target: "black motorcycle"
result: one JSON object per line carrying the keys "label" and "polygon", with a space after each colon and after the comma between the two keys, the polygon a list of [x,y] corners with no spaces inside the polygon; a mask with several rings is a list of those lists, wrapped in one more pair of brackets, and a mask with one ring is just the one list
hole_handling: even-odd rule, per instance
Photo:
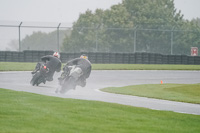
{"label": "black motorcycle", "polygon": [[46,84],[44,83],[46,83],[47,73],[49,72],[49,68],[44,64],[43,63],[40,67],[40,69],[34,74],[33,75],[33,76],[30,82],[33,86],[36,85],[37,86],[42,83]]}
{"label": "black motorcycle", "polygon": [[56,93],[60,92],[61,93],[65,93],[70,90],[73,89],[75,89],[78,84],[79,81],[81,76],[83,75],[82,69],[78,67],[74,66],[67,66],[66,68],[65,66],[64,72],[60,75],[62,76],[58,79],[59,81],[59,83],[61,87],[59,88],[57,88]]}

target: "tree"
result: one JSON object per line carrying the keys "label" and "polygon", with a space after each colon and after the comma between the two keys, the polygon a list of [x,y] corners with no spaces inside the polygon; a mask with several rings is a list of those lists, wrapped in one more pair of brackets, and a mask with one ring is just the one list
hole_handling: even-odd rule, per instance
{"label": "tree", "polygon": [[[174,0],[123,0],[122,3],[112,6],[110,9],[106,10],[97,9],[93,14],[92,11],[88,10],[83,14],[80,15],[78,20],[74,23],[72,33],[69,37],[65,38],[63,45],[63,50],[67,52],[79,52],[84,51],[97,52],[95,51],[104,52],[131,52],[136,51],[153,52],[157,52],[167,54],[171,54],[171,48],[175,48],[178,54],[189,54],[191,45],[196,45],[199,40],[198,38],[199,34],[199,27],[193,22],[187,21],[183,19],[183,16],[180,11],[177,11],[174,6]],[[195,31],[196,32],[184,32],[187,31]]]}
{"label": "tree", "polygon": [[[26,36],[21,42],[21,49],[24,50],[52,50],[57,51],[58,47],[57,42],[57,31],[55,31],[48,33],[43,32],[39,31],[37,32],[33,32],[33,34],[29,35]],[[60,42],[62,45],[63,40],[62,42],[63,38],[64,38],[70,34],[70,31],[62,30],[60,30],[59,33],[59,39],[62,41]]]}
{"label": "tree", "polygon": [[65,52],[71,51],[75,52],[86,51],[94,51],[96,50],[97,36],[97,30],[101,25],[102,20],[101,19],[103,15],[103,11],[99,9],[97,9],[94,14],[89,10],[86,11],[85,14],[80,14],[78,21],[75,23],[74,23],[72,32],[70,38],[68,37],[67,36],[64,40],[64,44],[62,48],[62,50],[67,51]]}
{"label": "tree", "polygon": [[8,47],[6,47],[6,51],[18,51],[19,49],[19,44],[18,40],[12,40],[8,43]]}
{"label": "tree", "polygon": [[[81,51],[89,51],[93,52],[98,51],[106,52],[105,51],[109,52],[112,50],[116,51],[120,51],[128,48],[123,46],[125,43],[126,45],[129,43],[126,43],[127,39],[123,39],[122,36],[131,36],[127,32],[127,30],[119,32],[120,28],[125,28],[127,29],[133,27],[133,26],[132,22],[127,19],[130,17],[123,5],[119,4],[114,6],[109,10],[104,11],[100,9],[97,9],[94,14],[89,10],[87,10],[85,14],[81,14],[79,17],[78,21],[73,25],[73,30],[71,35],[70,38],[65,38],[64,44],[63,46],[63,50],[67,52],[68,51],[80,52]],[[109,27],[114,27],[110,30],[111,29],[108,30]]]}

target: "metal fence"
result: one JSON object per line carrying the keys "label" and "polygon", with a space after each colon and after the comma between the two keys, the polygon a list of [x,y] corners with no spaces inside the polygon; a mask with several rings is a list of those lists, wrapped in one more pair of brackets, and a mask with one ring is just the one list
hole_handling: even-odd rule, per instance
{"label": "metal fence", "polygon": [[[4,50],[11,51],[21,51],[19,52],[26,50],[49,50],[60,51],[60,48],[63,40],[65,36],[66,35],[62,33],[65,32],[70,31],[71,29],[72,24],[70,23],[55,23],[35,22],[9,22],[0,21],[0,43],[1,47],[0,51],[6,51]],[[35,48],[34,45],[35,45],[33,41],[32,43],[33,47],[26,46],[27,41],[24,42],[24,40],[34,34],[35,33],[47,34],[54,33],[50,37],[46,38],[50,40],[51,46],[47,43],[49,42],[43,43],[45,42],[40,40],[40,36],[37,36],[37,38],[32,37],[36,43],[38,39],[39,40],[38,42],[40,46],[41,47]]]}
{"label": "metal fence", "polygon": [[[133,28],[108,28],[102,27],[98,28],[90,27],[72,27],[67,25],[63,23],[54,23],[53,25],[48,23],[43,23],[39,25],[34,23],[28,24],[24,22],[20,22],[16,24],[0,24],[0,45],[9,47],[1,50],[5,50],[21,51],[28,50],[50,50],[64,52],[115,52],[119,53],[120,52],[131,53],[142,52],[153,53],[157,53],[169,55],[190,55],[191,47],[196,47],[200,48],[200,33],[194,29],[180,30],[174,27],[163,28],[161,25],[156,28],[150,28],[142,26],[137,26]],[[68,44],[63,48],[63,42],[66,37],[73,35],[73,38],[68,39]],[[30,36],[37,32],[41,32],[41,36]],[[45,38],[44,34],[49,34],[46,40],[43,38]]]}

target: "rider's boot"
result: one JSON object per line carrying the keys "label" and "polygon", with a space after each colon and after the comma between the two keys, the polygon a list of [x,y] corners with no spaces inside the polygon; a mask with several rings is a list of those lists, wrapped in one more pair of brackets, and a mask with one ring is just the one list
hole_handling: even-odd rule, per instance
{"label": "rider's boot", "polygon": [[35,70],[31,72],[31,74],[35,74],[39,69],[35,69]]}
{"label": "rider's boot", "polygon": [[40,71],[41,64],[43,63],[38,62],[36,66],[34,71],[30,72],[33,74],[35,74],[39,69]]}

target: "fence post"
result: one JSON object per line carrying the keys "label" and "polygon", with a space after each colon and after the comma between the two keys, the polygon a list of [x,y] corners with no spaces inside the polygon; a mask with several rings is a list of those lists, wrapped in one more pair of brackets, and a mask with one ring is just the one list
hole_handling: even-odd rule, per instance
{"label": "fence post", "polygon": [[18,27],[19,27],[19,53],[21,50],[21,33],[20,29],[22,24],[22,21]]}
{"label": "fence post", "polygon": [[173,35],[174,37],[173,33],[174,35],[173,29],[174,31],[174,26],[171,31],[171,55],[173,55]]}
{"label": "fence post", "polygon": [[137,36],[137,25],[134,29],[134,54],[136,51],[136,46],[137,40],[136,42]]}
{"label": "fence post", "polygon": [[98,52],[98,41],[97,36],[98,38],[98,33],[97,32],[98,28],[96,28],[96,32],[95,36],[96,40],[96,52]]}
{"label": "fence post", "polygon": [[59,28],[61,24],[60,22],[57,28],[57,48],[58,52],[60,52],[59,41]]}

